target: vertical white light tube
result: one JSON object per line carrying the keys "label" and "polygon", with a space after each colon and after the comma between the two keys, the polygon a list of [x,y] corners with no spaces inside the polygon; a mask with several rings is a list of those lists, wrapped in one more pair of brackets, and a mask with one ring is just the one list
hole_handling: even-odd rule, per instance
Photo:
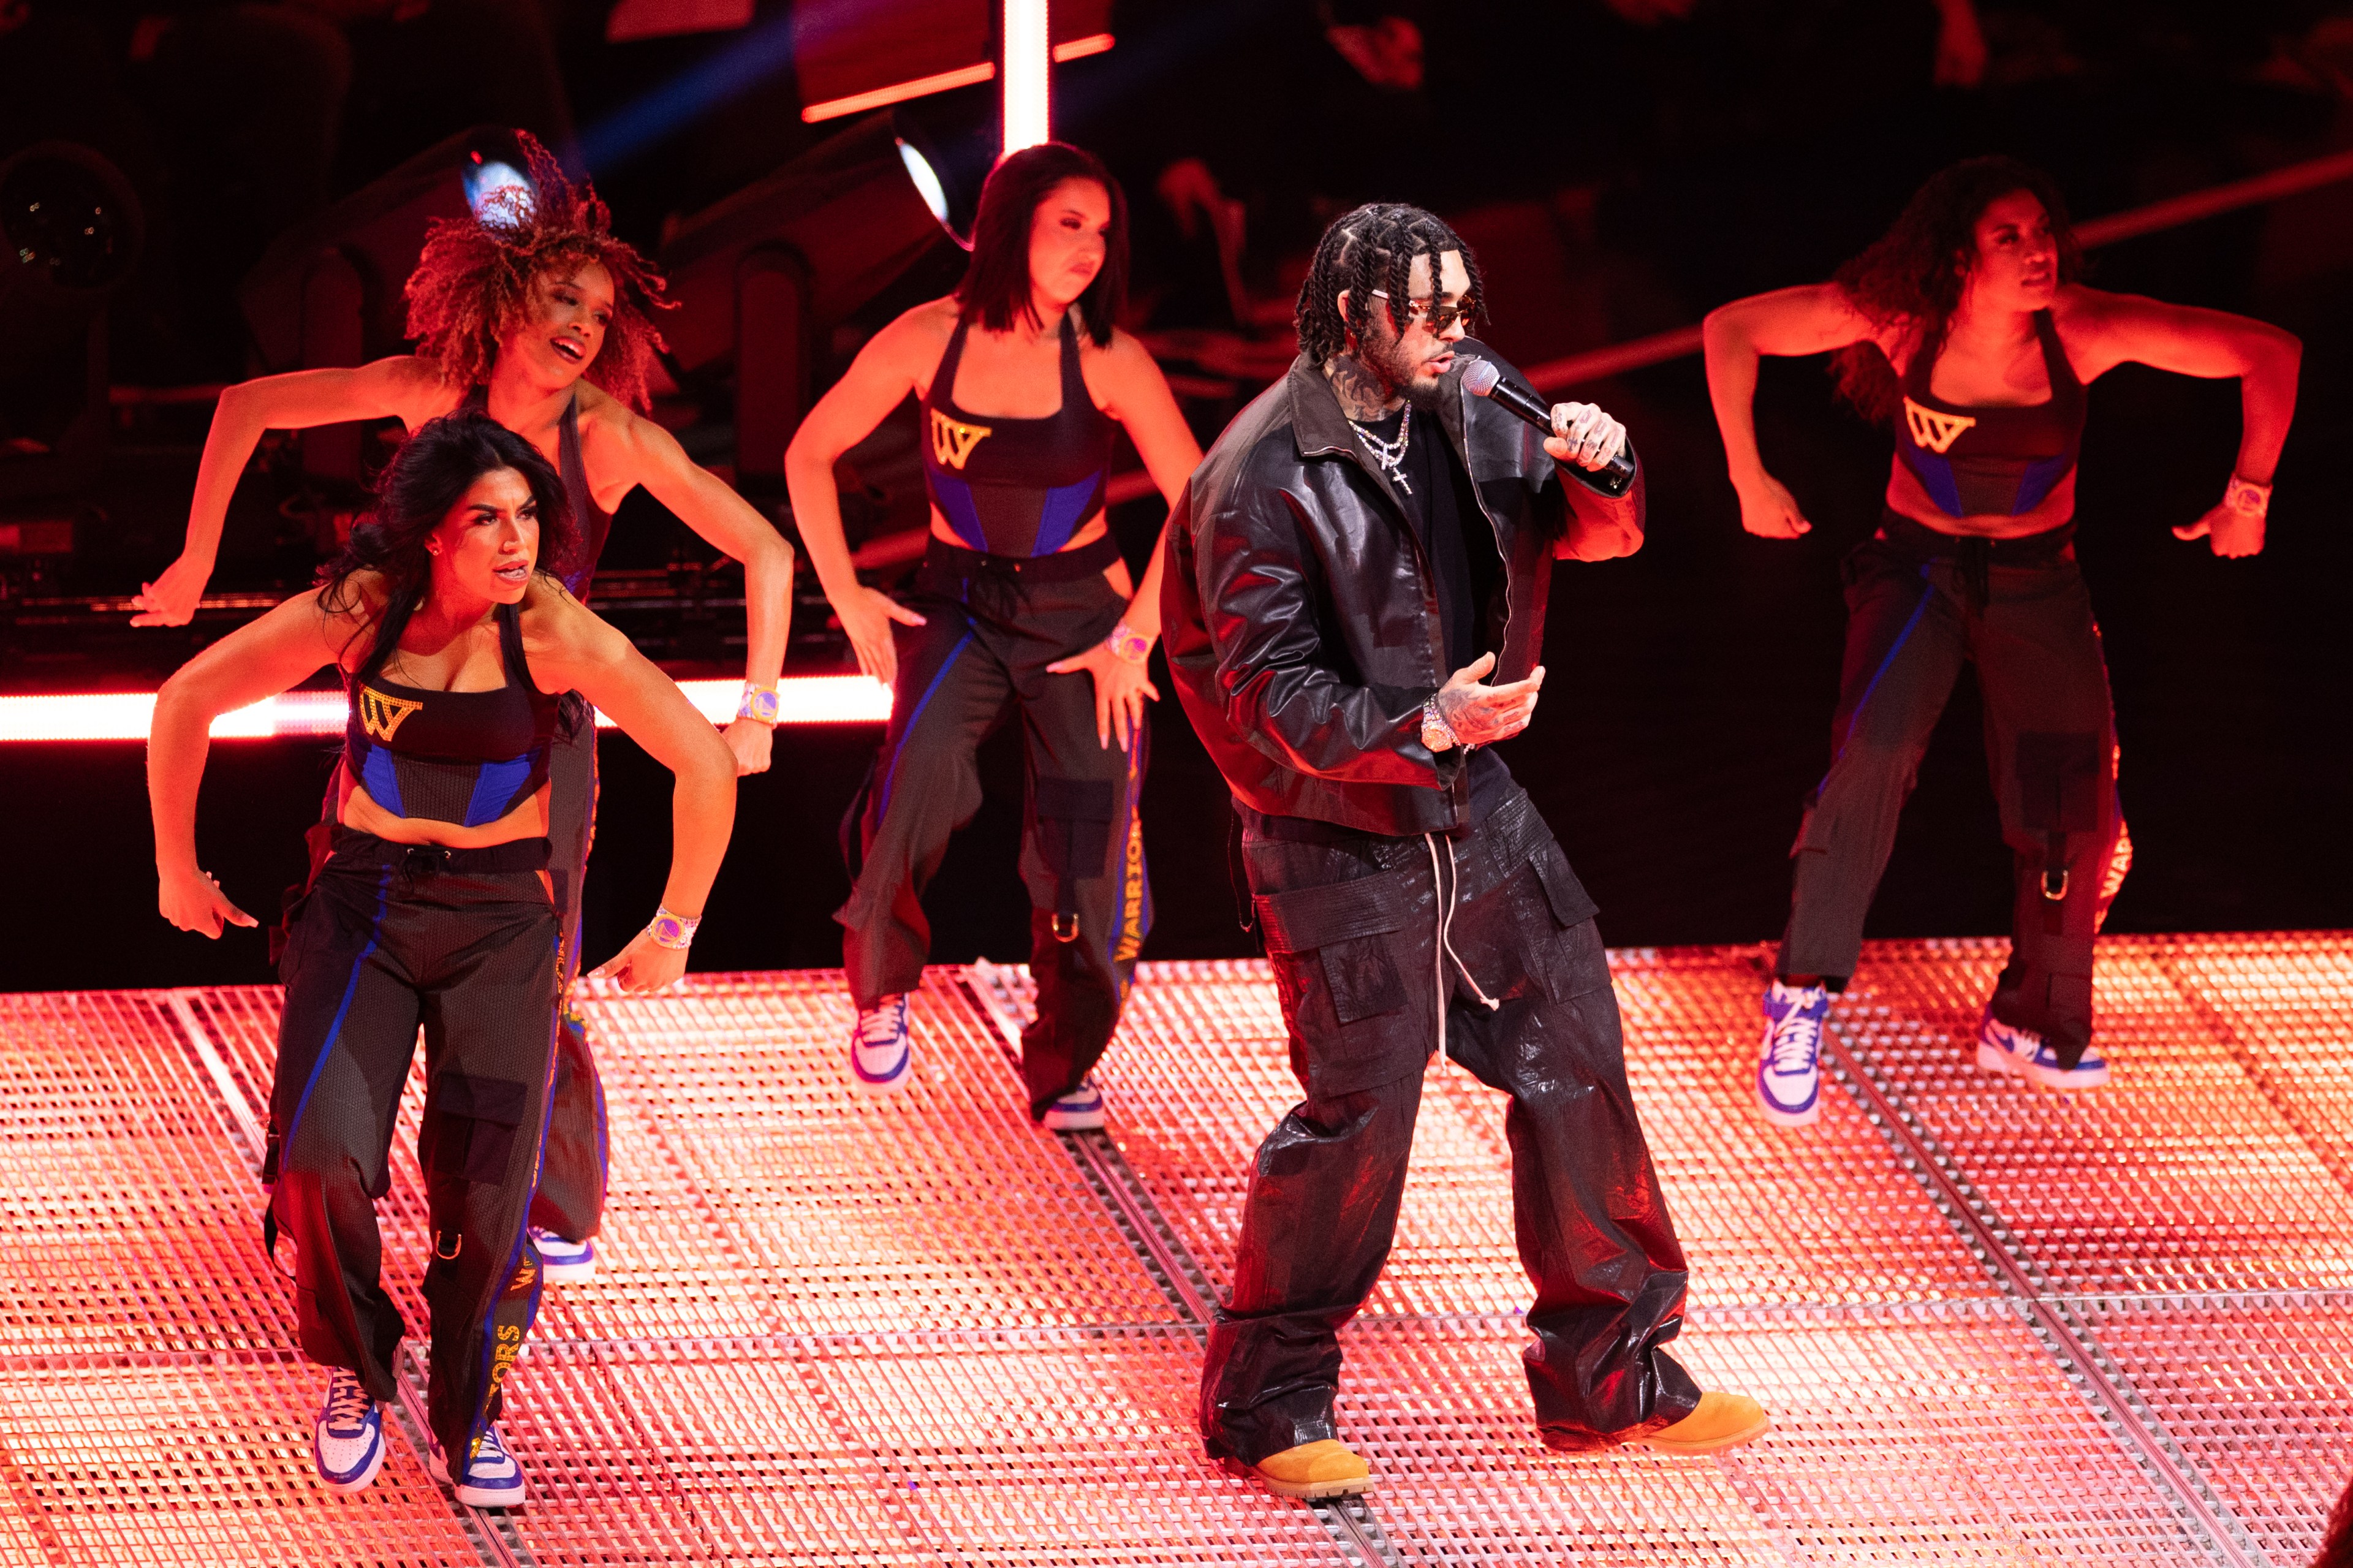
{"label": "vertical white light tube", "polygon": [[1050,140],[1050,91],[1051,59],[1049,0],[1002,0],[1002,98],[1003,153],[1008,153]]}

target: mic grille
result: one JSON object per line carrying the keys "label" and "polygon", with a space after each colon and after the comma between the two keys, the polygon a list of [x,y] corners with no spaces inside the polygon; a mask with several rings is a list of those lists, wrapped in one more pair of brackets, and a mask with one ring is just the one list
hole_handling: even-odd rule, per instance
{"label": "mic grille", "polygon": [[1461,386],[1472,395],[1482,397],[1491,396],[1501,379],[1501,373],[1494,364],[1481,358],[1465,355],[1467,362],[1461,376]]}

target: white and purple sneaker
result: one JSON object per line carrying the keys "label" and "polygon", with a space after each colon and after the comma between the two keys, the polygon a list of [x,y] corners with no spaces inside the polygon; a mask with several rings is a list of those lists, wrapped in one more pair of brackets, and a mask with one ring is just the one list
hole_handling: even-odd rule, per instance
{"label": "white and purple sneaker", "polygon": [[908,1079],[913,1060],[907,995],[900,994],[880,997],[874,1008],[860,1011],[851,1041],[850,1058],[854,1078],[860,1088],[883,1092],[900,1088]]}
{"label": "white and purple sneaker", "polygon": [[1761,1003],[1766,1020],[1757,1079],[1760,1107],[1768,1122],[1790,1129],[1812,1124],[1820,1116],[1820,1058],[1821,1033],[1829,1005],[1829,993],[1822,985],[1796,986],[1776,979],[1769,986]]}
{"label": "white and purple sneaker", "polygon": [[2088,1046],[2073,1068],[2062,1067],[2056,1051],[2039,1032],[2009,1025],[1996,1018],[1989,1009],[1982,1018],[1976,1058],[1980,1068],[2019,1075],[2044,1087],[2066,1091],[2106,1087],[2111,1079],[2108,1066],[2094,1046]]}
{"label": "white and purple sneaker", "polygon": [[368,1487],[378,1476],[385,1456],[381,1411],[356,1373],[344,1369],[333,1369],[314,1427],[313,1458],[318,1475],[330,1490],[341,1495],[353,1494]]}
{"label": "white and purple sneaker", "polygon": [[1090,1076],[1050,1103],[1040,1119],[1044,1127],[1056,1131],[1096,1131],[1105,1126],[1105,1100]]}
{"label": "white and purple sneaker", "polygon": [[530,1227],[530,1238],[542,1262],[542,1279],[547,1283],[578,1283],[594,1278],[598,1256],[593,1241],[568,1239],[553,1231],[534,1226]]}
{"label": "white and purple sneaker", "polygon": [[470,1507],[510,1509],[522,1506],[526,1494],[519,1465],[504,1448],[496,1426],[485,1427],[461,1476],[453,1479],[448,1458],[438,1438],[428,1438],[428,1468],[437,1479],[451,1484],[456,1500]]}

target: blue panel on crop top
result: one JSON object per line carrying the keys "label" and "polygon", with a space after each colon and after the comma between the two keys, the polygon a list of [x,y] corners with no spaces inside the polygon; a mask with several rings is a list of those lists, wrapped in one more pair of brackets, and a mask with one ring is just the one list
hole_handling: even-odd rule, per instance
{"label": "blue panel on crop top", "polygon": [[2076,464],[2085,414],[2085,390],[2073,370],[2047,310],[2034,315],[2052,394],[2046,401],[2028,405],[1959,407],[1938,401],[1929,388],[1935,362],[1931,353],[1915,353],[1904,379],[1903,423],[1897,433],[1897,453],[1938,508],[1950,516],[2017,515],[2033,510]]}
{"label": "blue panel on crop top", "polygon": [[1053,416],[1031,419],[976,416],[957,407],[952,395],[969,325],[960,321],[934,375],[924,403],[924,472],[931,501],[965,547],[984,553],[1024,557],[1057,552],[1101,509],[1115,438],[1115,423],[1094,405],[1084,384],[1072,312],[1065,311],[1060,331],[1060,405]]}

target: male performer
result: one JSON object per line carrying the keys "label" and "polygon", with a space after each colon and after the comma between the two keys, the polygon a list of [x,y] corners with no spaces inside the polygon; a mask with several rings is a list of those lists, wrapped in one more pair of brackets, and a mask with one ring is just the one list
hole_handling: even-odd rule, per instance
{"label": "male performer", "polygon": [[1314,1500],[1369,1489],[1369,1467],[1336,1439],[1337,1328],[1366,1300],[1392,1241],[1427,1058],[1436,1049],[1507,1094],[1518,1247],[1536,1291],[1525,1357],[1543,1442],[1565,1451],[1636,1441],[1672,1453],[1707,1452],[1756,1438],[1769,1423],[1753,1398],[1702,1390],[1662,1348],[1680,1329],[1686,1271],[1624,1078],[1619,1015],[1591,903],[1534,806],[1488,745],[1526,727],[1545,676],[1536,658],[1553,556],[1607,561],[1640,548],[1643,495],[1621,425],[1589,405],[1556,405],[1548,438],[1463,389],[1455,363],[1482,297],[1472,254],[1442,221],[1409,205],[1368,205],[1327,229],[1298,301],[1300,359],[1217,440],[1172,521],[1163,616],[1172,674],[1187,711],[1235,795],[1258,925],[1276,972],[1294,1066],[1306,1094],[1260,1147],[1245,1209],[1233,1288],[1208,1341],[1199,1420],[1211,1455],[1246,1464],[1277,1494]]}

